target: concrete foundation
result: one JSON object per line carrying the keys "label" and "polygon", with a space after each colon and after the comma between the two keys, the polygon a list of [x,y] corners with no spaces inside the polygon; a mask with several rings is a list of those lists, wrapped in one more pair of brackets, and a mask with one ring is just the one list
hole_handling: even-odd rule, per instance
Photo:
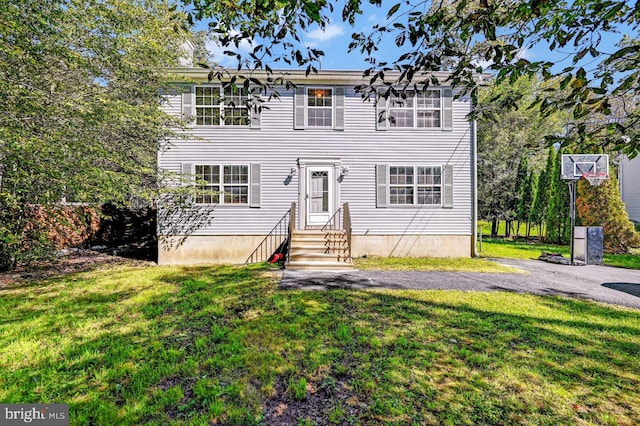
{"label": "concrete foundation", "polygon": [[[193,235],[186,238],[182,244],[178,244],[183,237],[159,237],[158,261],[159,265],[218,263],[231,263],[235,264],[244,263],[247,258],[266,236],[205,236]],[[352,235],[352,257],[358,257],[365,255],[404,257],[471,257],[471,236],[449,235]]]}
{"label": "concrete foundation", "polygon": [[450,235],[352,235],[352,257],[359,257],[363,255],[373,255],[387,257],[471,257],[471,245],[472,236]]}
{"label": "concrete foundation", "polygon": [[205,236],[193,235],[188,237],[180,244],[182,236],[158,238],[158,265],[181,265],[211,263],[226,263],[237,264],[244,263],[250,255],[263,240],[265,236],[251,236],[247,235],[237,236]]}

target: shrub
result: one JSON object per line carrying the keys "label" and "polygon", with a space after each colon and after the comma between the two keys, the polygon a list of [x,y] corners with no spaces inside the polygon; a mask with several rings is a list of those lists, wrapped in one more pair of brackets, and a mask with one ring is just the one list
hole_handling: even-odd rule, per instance
{"label": "shrub", "polygon": [[609,180],[604,181],[600,186],[594,187],[582,178],[578,183],[578,197],[576,203],[581,226],[602,226],[604,235],[604,251],[611,254],[622,253],[628,253],[631,247],[636,247],[640,245],[640,237],[634,228],[634,224],[630,220],[621,199],[618,182],[614,173],[612,173]]}

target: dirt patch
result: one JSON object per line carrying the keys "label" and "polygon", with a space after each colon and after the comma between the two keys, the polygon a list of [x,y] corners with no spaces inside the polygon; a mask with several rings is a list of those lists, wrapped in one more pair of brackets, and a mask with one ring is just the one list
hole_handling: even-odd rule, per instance
{"label": "dirt patch", "polygon": [[118,265],[137,266],[154,265],[154,262],[138,260],[119,256],[112,255],[91,250],[75,250],[66,252],[55,259],[50,261],[42,262],[27,266],[20,266],[14,270],[9,272],[0,272],[0,289],[9,286],[16,286],[28,284],[35,281],[62,276],[69,274],[94,270],[101,267]]}
{"label": "dirt patch", "polygon": [[201,412],[205,411],[203,407],[199,407],[189,406],[189,403],[194,395],[193,388],[198,379],[195,377],[182,378],[184,377],[173,377],[161,381],[158,386],[163,392],[170,388],[179,385],[183,391],[183,395],[181,399],[177,404],[173,405],[166,411],[167,415],[170,419],[184,419],[186,416],[185,407],[188,407],[188,410],[192,412],[195,410]]}
{"label": "dirt patch", "polygon": [[367,408],[367,405],[360,401],[351,387],[346,380],[339,379],[333,380],[325,380],[321,383],[308,383],[305,401],[294,399],[287,391],[287,385],[282,378],[277,381],[275,386],[276,394],[265,401],[264,406],[264,424],[278,426],[285,426],[298,424],[303,419],[312,424],[322,425],[339,424],[358,424],[358,414]]}

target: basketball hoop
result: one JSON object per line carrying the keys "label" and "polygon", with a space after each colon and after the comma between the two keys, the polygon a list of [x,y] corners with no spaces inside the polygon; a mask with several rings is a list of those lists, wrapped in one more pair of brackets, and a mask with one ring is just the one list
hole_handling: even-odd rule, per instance
{"label": "basketball hoop", "polygon": [[582,174],[582,177],[589,181],[590,185],[593,186],[600,186],[605,179],[606,181],[609,177],[607,173],[605,172],[588,172]]}

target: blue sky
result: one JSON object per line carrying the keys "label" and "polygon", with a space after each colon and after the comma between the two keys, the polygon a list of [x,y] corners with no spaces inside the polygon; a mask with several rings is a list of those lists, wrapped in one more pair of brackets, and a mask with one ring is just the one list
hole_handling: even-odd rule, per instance
{"label": "blue sky", "polygon": [[[303,43],[307,46],[323,50],[325,54],[320,64],[322,69],[366,69],[370,65],[365,61],[365,57],[357,52],[348,52],[348,47],[353,32],[368,32],[374,24],[385,24],[388,9],[396,2],[385,2],[380,8],[366,2],[362,3],[363,14],[358,16],[353,27],[341,20],[341,10],[336,10],[330,22],[324,29],[312,28],[301,35]],[[571,66],[571,49],[567,48],[554,51],[550,50],[547,45],[539,45],[522,51],[520,56],[531,61],[542,60],[549,60],[557,64],[555,68],[558,71],[567,66]],[[394,61],[402,52],[394,45],[393,36],[385,39],[376,56],[381,60]],[[218,63],[224,66],[235,66],[235,60],[222,54],[223,49],[212,44],[209,47]],[[600,50],[613,52],[615,42],[619,39],[619,35],[604,34]],[[582,64],[588,70],[596,64],[590,64],[588,55]],[[252,47],[246,42],[241,48],[247,51]],[[282,68],[287,64],[276,64],[275,67]],[[200,23],[198,28],[204,28],[206,24]],[[488,63],[480,63],[486,67]]]}

